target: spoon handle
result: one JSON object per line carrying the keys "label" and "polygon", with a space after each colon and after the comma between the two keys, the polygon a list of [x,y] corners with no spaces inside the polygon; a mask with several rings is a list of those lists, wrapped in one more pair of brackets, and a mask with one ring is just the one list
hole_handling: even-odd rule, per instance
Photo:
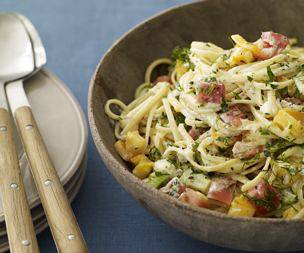
{"label": "spoon handle", "polygon": [[2,200],[8,237],[10,246],[10,252],[15,253],[38,253],[39,251],[36,236],[28,203],[19,165],[19,161],[14,142],[13,129],[10,114],[6,109],[0,107],[0,189]]}
{"label": "spoon handle", "polygon": [[24,106],[19,108],[15,112],[15,117],[22,141],[30,164],[31,170],[48,222],[50,226],[53,237],[55,241],[58,252],[63,253],[84,253],[88,252],[83,236],[79,227],[64,190],[56,171],[49,156],[48,152],[38,128],[31,110],[30,106]]}

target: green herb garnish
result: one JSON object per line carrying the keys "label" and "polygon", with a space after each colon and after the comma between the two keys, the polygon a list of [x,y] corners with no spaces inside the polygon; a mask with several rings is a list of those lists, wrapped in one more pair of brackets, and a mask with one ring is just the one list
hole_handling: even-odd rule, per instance
{"label": "green herb garnish", "polygon": [[189,58],[190,52],[190,48],[186,47],[182,48],[183,47],[175,47],[172,52],[171,56],[174,61],[179,60],[184,63],[190,63],[190,56]]}
{"label": "green herb garnish", "polygon": [[277,154],[281,153],[287,148],[293,145],[292,143],[288,141],[281,138],[280,139],[272,140],[267,143],[265,147],[266,147],[266,151],[267,150],[270,152],[272,157],[276,157],[277,155]]}
{"label": "green herb garnish", "polygon": [[150,160],[154,162],[161,159],[162,157],[161,153],[158,148],[154,147],[150,149],[148,156]]}
{"label": "green herb garnish", "polygon": [[179,124],[184,124],[185,122],[185,117],[182,113],[178,112],[177,112],[175,113],[174,114],[174,118],[178,127]]}
{"label": "green herb garnish", "polygon": [[264,128],[259,128],[258,130],[261,135],[270,135],[271,133],[268,129]]}
{"label": "green herb garnish", "polygon": [[277,91],[280,97],[282,98],[288,94],[288,87],[284,87],[284,88]]}
{"label": "green herb garnish", "polygon": [[192,146],[192,150],[194,153],[194,159],[197,163],[202,164],[203,164],[203,163],[200,152],[197,150],[197,149],[199,145],[199,143],[195,142],[196,143]]}
{"label": "green herb garnish", "polygon": [[224,143],[224,144],[228,146],[229,145],[229,141],[232,139],[229,137],[225,137],[221,136],[216,139],[216,140]]}
{"label": "green herb garnish", "polygon": [[210,83],[217,83],[217,81],[216,77],[211,77],[213,76],[205,78],[205,80],[203,81]]}
{"label": "green herb garnish", "polygon": [[267,69],[267,73],[269,80],[268,78],[268,82],[273,82],[275,80],[275,76],[273,72],[272,71],[270,66],[268,66]]}
{"label": "green herb garnish", "polygon": [[222,99],[221,108],[223,112],[227,112],[229,109],[227,102],[226,103],[225,99]]}
{"label": "green herb garnish", "polygon": [[229,56],[227,54],[223,54],[222,57],[223,61],[225,61],[229,59]]}
{"label": "green herb garnish", "polygon": [[288,170],[290,174],[290,175],[295,176],[296,175],[298,171],[296,167],[294,166],[290,166],[288,169]]}
{"label": "green herb garnish", "polygon": [[247,76],[247,80],[250,82],[253,81],[253,77],[249,76]]}

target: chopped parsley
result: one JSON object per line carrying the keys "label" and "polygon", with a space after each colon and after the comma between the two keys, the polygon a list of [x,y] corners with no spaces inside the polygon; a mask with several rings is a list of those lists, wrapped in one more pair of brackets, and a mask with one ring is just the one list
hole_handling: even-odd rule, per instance
{"label": "chopped parsley", "polygon": [[268,78],[268,82],[273,82],[275,80],[275,76],[273,72],[272,71],[270,66],[268,66],[267,69],[267,73],[269,80]]}
{"label": "chopped parsley", "polygon": [[264,150],[263,152],[266,158],[267,157],[271,157],[271,152],[268,150]]}
{"label": "chopped parsley", "polygon": [[158,148],[154,147],[150,149],[148,156],[150,160],[154,162],[161,159],[162,157],[162,156]]}
{"label": "chopped parsley", "polygon": [[194,153],[194,157],[193,157],[195,161],[199,164],[203,164],[203,163],[200,152],[197,150],[197,149],[199,145],[199,144],[198,142],[194,142],[196,143],[192,146],[192,150]]}
{"label": "chopped parsley", "polygon": [[237,93],[239,92],[234,92],[233,95],[236,100],[240,100],[241,99],[240,94],[242,92]]}
{"label": "chopped parsley", "polygon": [[250,82],[253,81],[253,77],[249,76],[247,76],[247,80]]}
{"label": "chopped parsley", "polygon": [[[280,139],[274,140],[269,141],[266,145],[266,149],[264,150],[268,150],[272,157],[276,157],[278,153],[280,153],[292,145],[292,143],[288,141],[281,138]],[[265,154],[265,151],[264,152]]]}
{"label": "chopped parsley", "polygon": [[229,110],[227,102],[226,103],[225,99],[222,99],[221,108],[223,112],[227,112]]}
{"label": "chopped parsley", "polygon": [[288,96],[288,87],[284,87],[284,88],[277,91],[280,97],[282,98],[286,96],[287,94]]}
{"label": "chopped parsley", "polygon": [[222,57],[223,61],[225,61],[229,59],[229,56],[227,54],[223,54]]}
{"label": "chopped parsley", "polygon": [[289,168],[288,166],[288,172],[291,174],[289,175],[295,176],[296,175],[298,171],[296,167],[294,166],[290,166]]}
{"label": "chopped parsley", "polygon": [[166,113],[164,112],[163,111],[160,117],[160,122],[162,126],[166,125],[168,123],[168,119]]}
{"label": "chopped parsley", "polygon": [[177,112],[175,113],[174,114],[174,118],[178,127],[179,124],[184,124],[185,122],[185,117],[182,113],[178,112]]}
{"label": "chopped parsley", "polygon": [[217,81],[216,77],[211,77],[213,76],[205,78],[205,80],[203,81],[210,83],[217,83]]}
{"label": "chopped parsley", "polygon": [[270,135],[271,133],[268,129],[264,128],[259,128],[258,130],[261,135]]}
{"label": "chopped parsley", "polygon": [[278,85],[270,82],[266,82],[266,85],[270,85],[271,88],[275,89],[279,86]]}
{"label": "chopped parsley", "polygon": [[184,63],[190,63],[190,56],[189,58],[190,52],[190,48],[186,47],[181,47],[177,46],[179,47],[175,47],[172,52],[171,56],[174,61],[179,60]]}
{"label": "chopped parsley", "polygon": [[242,194],[251,201],[258,207],[264,207],[268,210],[267,211],[273,210],[277,208],[276,202],[277,194],[275,190],[267,187],[266,189],[266,193],[264,198],[259,198],[251,196],[245,193]]}
{"label": "chopped parsley", "polygon": [[226,145],[228,146],[229,145],[229,141],[232,139],[229,137],[225,137],[221,136],[216,139],[216,140],[220,142],[222,142]]}

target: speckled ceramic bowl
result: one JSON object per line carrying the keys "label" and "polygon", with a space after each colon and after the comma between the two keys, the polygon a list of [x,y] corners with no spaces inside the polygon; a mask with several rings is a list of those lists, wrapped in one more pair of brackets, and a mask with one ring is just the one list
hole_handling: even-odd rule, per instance
{"label": "speckled ceramic bowl", "polygon": [[151,61],[157,58],[167,56],[176,45],[185,45],[194,40],[210,41],[224,47],[231,47],[227,38],[231,34],[238,33],[253,41],[260,36],[261,31],[273,30],[291,37],[297,37],[303,44],[304,34],[304,0],[210,0],[208,1],[201,1],[171,9],[156,16],[141,24],[129,32],[116,42],[101,61],[91,81],[89,95],[89,117],[92,134],[99,152],[105,163],[115,178],[130,194],[155,215],[174,227],[200,240],[221,246],[251,251],[266,251],[277,252],[303,250],[304,221],[289,221],[281,219],[251,218],[234,218],[212,211],[189,206],[178,201],[150,187],[138,179],[129,172],[127,166],[115,151],[113,145],[115,141],[113,130],[108,119],[103,110],[106,100],[110,98],[119,98],[127,103],[131,101],[136,87],[143,81],[145,69]]}

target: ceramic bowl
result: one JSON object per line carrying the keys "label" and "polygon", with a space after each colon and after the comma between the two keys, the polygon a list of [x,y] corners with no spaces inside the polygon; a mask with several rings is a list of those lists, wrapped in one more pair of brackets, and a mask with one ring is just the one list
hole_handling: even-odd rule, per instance
{"label": "ceramic bowl", "polygon": [[192,40],[210,41],[225,48],[232,47],[227,36],[237,33],[241,34],[251,42],[260,36],[261,31],[271,30],[298,38],[301,44],[304,38],[303,26],[304,22],[304,0],[298,0],[289,1],[283,0],[210,0],[208,1],[200,1],[171,9],[149,19],[127,33],[112,46],[101,61],[92,78],[90,86],[88,107],[90,124],[93,137],[99,153],[110,171],[119,183],[137,200],[155,215],[172,226],[200,240],[220,246],[251,251],[267,251],[276,252],[304,250],[303,238],[304,230],[304,221],[289,221],[281,219],[230,217],[226,215],[205,209],[193,207],[182,203],[150,187],[138,179],[129,172],[128,167],[118,155],[113,146],[115,139],[112,126],[103,109],[105,102],[111,98],[118,98],[127,103],[131,101],[136,87],[143,82],[145,68],[156,58],[168,56],[173,48],[177,45],[188,45]]}

